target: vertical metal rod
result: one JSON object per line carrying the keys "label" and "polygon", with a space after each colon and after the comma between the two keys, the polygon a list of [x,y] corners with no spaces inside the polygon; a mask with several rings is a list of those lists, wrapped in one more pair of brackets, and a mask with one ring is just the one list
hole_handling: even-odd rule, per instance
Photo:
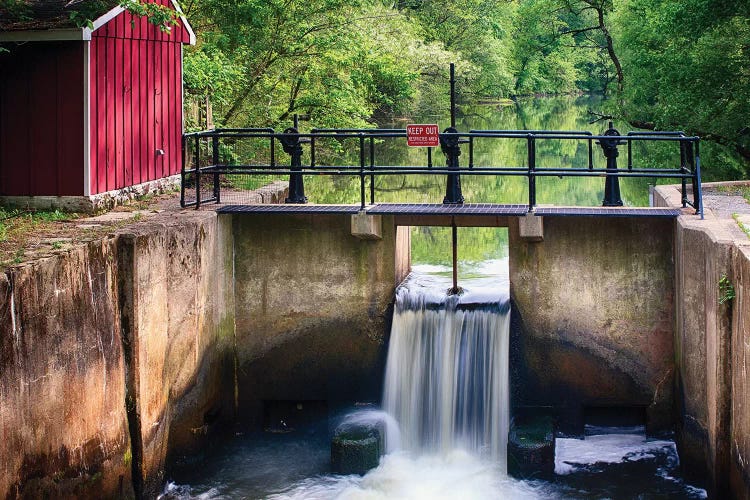
{"label": "vertical metal rod", "polygon": [[432,158],[432,147],[428,147],[427,150],[427,164],[428,168],[432,168],[433,167]]}
{"label": "vertical metal rod", "polygon": [[[684,142],[680,142],[680,169],[683,174],[688,172],[688,165],[689,163],[688,158],[687,147],[687,143]],[[684,176],[681,180],[681,196],[683,209],[687,206],[687,199],[686,188],[687,182]],[[691,171],[692,174],[692,168]]]}
{"label": "vertical metal rod", "polygon": [[458,253],[457,248],[457,227],[455,221],[455,216],[452,219],[452,259],[453,267],[452,272],[453,284],[452,293],[455,294],[459,291],[457,280],[457,257]]}
{"label": "vertical metal rod", "polygon": [[359,135],[360,157],[360,183],[361,205],[361,210],[365,210],[365,177],[364,173],[365,163],[364,140],[364,135],[360,131]]}
{"label": "vertical metal rod", "polygon": [[527,162],[528,174],[527,172],[528,180],[528,212],[533,212],[536,200],[536,179],[534,171],[535,169],[535,154],[534,139],[532,134],[527,134]]}
{"label": "vertical metal rod", "polygon": [[[315,146],[315,136],[313,135],[310,138],[310,149],[311,147],[310,153],[311,157],[310,162],[310,168],[314,168],[316,163]],[[312,129],[311,134],[314,134],[316,132]]]}
{"label": "vertical metal rod", "polygon": [[[212,135],[212,162],[214,167],[218,166],[220,162],[219,151],[219,135]],[[220,203],[220,177],[218,173],[213,173],[213,195],[216,203]]]}
{"label": "vertical metal rod", "polygon": [[593,170],[593,141],[592,139],[588,139],[588,158],[589,170]]}
{"label": "vertical metal rod", "polygon": [[698,139],[695,144],[695,170],[694,181],[697,188],[697,195],[696,193],[696,189],[694,189],[694,202],[696,209],[700,215],[702,221],[704,218],[704,210],[702,200],[701,171],[700,173],[700,148],[699,150],[700,143]]}
{"label": "vertical metal rod", "polygon": [[628,138],[627,141],[627,151],[628,161],[627,159],[628,165],[628,170],[632,170],[633,165],[632,164],[632,140]]}
{"label": "vertical metal rod", "polygon": [[370,179],[370,204],[375,204],[375,181],[374,168],[375,164],[374,149],[375,145],[374,141],[374,137],[371,136],[369,145],[370,165],[370,172],[371,170]]}
{"label": "vertical metal rod", "polygon": [[[694,175],[695,173],[695,167],[693,153],[693,148],[691,143],[681,143],[685,151],[686,164],[683,173],[689,172]],[[686,208],[688,199],[687,194],[687,179],[683,177],[681,180],[682,196],[682,204],[683,208]],[[693,186],[695,189],[695,177],[693,177]]]}
{"label": "vertical metal rod", "polygon": [[456,113],[455,104],[456,106],[455,97],[455,64],[450,62],[450,92],[451,114],[451,127],[456,128]]}
{"label": "vertical metal rod", "polygon": [[474,137],[470,135],[469,140],[469,161],[468,168],[471,169],[474,167],[474,157],[473,159],[474,151]]}
{"label": "vertical metal rod", "polygon": [[181,138],[181,169],[180,200],[180,206],[184,208],[185,204],[185,181],[186,173],[185,175],[186,163],[186,147],[187,139],[184,133]]}
{"label": "vertical metal rod", "polygon": [[273,131],[271,131],[270,136],[270,163],[271,167],[275,167],[275,136]]}
{"label": "vertical metal rod", "polygon": [[297,113],[296,112],[293,116],[293,125],[295,129],[299,130],[299,118]]}
{"label": "vertical metal rod", "polygon": [[200,137],[196,135],[195,158],[195,174],[196,196],[196,211],[200,208],[201,199],[200,184]]}

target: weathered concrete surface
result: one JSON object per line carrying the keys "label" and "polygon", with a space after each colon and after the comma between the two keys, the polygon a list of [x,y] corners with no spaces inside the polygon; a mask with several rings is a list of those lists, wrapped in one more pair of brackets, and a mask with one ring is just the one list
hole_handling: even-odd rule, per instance
{"label": "weathered concrete surface", "polygon": [[100,242],[74,246],[70,252],[14,268],[0,278],[0,497],[96,498],[139,496],[152,497],[163,487],[164,468],[169,458],[195,450],[218,422],[233,419],[234,319],[231,224],[213,212],[162,213]]}
{"label": "weathered concrete surface", "polygon": [[675,303],[675,359],[677,367],[676,386],[676,401],[679,414],[677,421],[677,441],[682,464],[689,476],[708,477],[707,489],[722,498],[728,493],[725,479],[728,475],[728,440],[730,409],[730,365],[731,311],[728,304],[719,304],[719,281],[724,274],[731,280],[732,237],[719,223],[708,224],[694,217],[687,216],[677,221],[676,242],[676,282],[678,293]]}
{"label": "weathered concrete surface", "polygon": [[529,242],[520,238],[518,223],[510,222],[510,276],[513,317],[511,337],[511,363],[512,405],[516,408],[527,406],[554,406],[558,413],[560,431],[579,435],[583,430],[583,411],[585,407],[643,406],[646,410],[648,432],[669,431],[672,421],[673,341],[673,301],[674,285],[672,251],[673,220],[651,218],[601,218],[545,217],[543,242]]}
{"label": "weathered concrete surface", "polygon": [[750,366],[750,246],[744,245],[734,249],[732,262],[736,296],[733,302],[731,350],[731,396],[729,440],[729,473],[732,497],[745,500],[750,498],[750,375],[748,367]]}
{"label": "weathered concrete surface", "polygon": [[396,228],[391,217],[382,217],[382,240],[360,240],[350,234],[350,217],[345,215],[279,215],[258,216],[235,215],[233,220],[235,249],[236,350],[239,365],[238,374],[239,412],[241,421],[251,424],[262,420],[262,400],[324,400],[330,402],[379,398],[385,351],[384,335],[387,330],[396,276]]}
{"label": "weathered concrete surface", "polygon": [[[675,252],[676,260],[675,332],[676,386],[676,438],[682,466],[688,477],[704,482],[710,496],[716,498],[750,498],[750,414],[747,370],[748,338],[746,319],[750,313],[750,267],[748,259],[750,241],[731,218],[718,217],[708,209],[703,221],[690,210],[677,219]],[[680,206],[680,192],[676,186],[658,186],[654,192],[654,206]],[[722,290],[719,283],[723,276],[731,285],[737,297],[721,302]]]}
{"label": "weathered concrete surface", "polygon": [[117,315],[116,250],[113,238],[78,246],[69,252],[16,268],[0,276],[0,498],[107,498],[132,496],[131,477],[131,455],[123,397],[125,390],[123,351]]}
{"label": "weathered concrete surface", "polygon": [[232,234],[228,221],[212,212],[192,212],[156,219],[131,228],[118,236],[119,289],[122,333],[127,346],[126,361],[128,417],[133,438],[134,482],[137,495],[154,496],[163,485],[167,455],[192,451],[215,422],[232,419],[233,349],[234,312],[231,282],[232,270]]}

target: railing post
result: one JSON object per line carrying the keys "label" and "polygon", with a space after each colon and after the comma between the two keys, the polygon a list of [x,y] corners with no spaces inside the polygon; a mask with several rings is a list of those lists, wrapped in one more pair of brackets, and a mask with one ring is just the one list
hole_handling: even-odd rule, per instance
{"label": "railing post", "polygon": [[180,205],[183,209],[185,206],[185,185],[186,173],[185,175],[186,166],[187,138],[184,133],[181,138],[181,154],[180,193]]}
{"label": "railing post", "polygon": [[[458,131],[453,127],[449,127],[439,136],[441,148],[446,157],[448,170],[452,170],[459,171],[459,161],[460,151]],[[464,200],[461,190],[460,177],[459,173],[449,173],[447,177],[446,194],[442,204],[463,204]]]}
{"label": "railing post", "polygon": [[302,174],[302,164],[301,160],[303,152],[302,145],[297,128],[293,127],[288,127],[279,137],[284,151],[291,156],[291,160],[290,169],[292,172],[289,179],[289,196],[285,199],[285,203],[303,204],[308,202],[304,192],[304,186]]}
{"label": "railing post", "polygon": [[[212,162],[214,167],[218,166],[220,161],[219,154],[219,137],[216,135],[212,135]],[[220,203],[220,177],[218,173],[214,173],[213,179],[214,183],[213,189],[213,193],[216,203]]]}
{"label": "railing post", "polygon": [[[693,167],[692,163],[693,159],[688,154],[687,143],[680,141],[680,172],[684,174],[688,173],[693,174]],[[680,192],[682,196],[682,208],[687,208],[687,180],[683,177],[680,181],[682,188]]]}
{"label": "railing post", "polygon": [[194,153],[195,157],[195,175],[196,197],[196,210],[200,209],[201,201],[201,195],[200,162],[200,135],[196,135],[194,140],[196,140]]}
{"label": "railing post", "polygon": [[527,134],[527,146],[528,184],[529,188],[528,199],[528,212],[530,213],[534,211],[536,203],[536,185],[535,162],[535,140],[533,134]]}
{"label": "railing post", "polygon": [[374,136],[370,136],[369,146],[370,168],[371,173],[370,176],[370,204],[375,204],[375,177],[374,173],[375,161],[375,155],[374,151],[375,145]]}
{"label": "railing post", "polygon": [[359,136],[360,160],[360,184],[361,206],[361,210],[365,210],[365,176],[364,171],[365,167],[364,136],[360,131]]}
{"label": "railing post", "polygon": [[692,178],[693,186],[694,206],[696,213],[700,215],[702,220],[704,217],[704,211],[702,201],[702,188],[701,181],[700,158],[700,144],[699,139],[695,141],[694,152],[694,163],[693,180]]}
{"label": "railing post", "polygon": [[623,206],[619,185],[619,177],[611,174],[617,172],[617,158],[619,154],[617,146],[624,143],[619,139],[620,134],[613,126],[613,122],[609,122],[609,128],[605,131],[603,135],[612,137],[612,139],[601,139],[599,143],[607,160],[607,167],[608,173],[605,183],[605,190],[603,202],[603,206]]}

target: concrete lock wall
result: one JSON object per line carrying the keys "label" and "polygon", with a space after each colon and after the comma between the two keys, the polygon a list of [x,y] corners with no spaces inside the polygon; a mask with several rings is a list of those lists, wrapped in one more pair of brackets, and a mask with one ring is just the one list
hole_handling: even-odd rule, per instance
{"label": "concrete lock wall", "polygon": [[116,242],[112,238],[76,248],[67,255],[49,258],[9,270],[0,276],[0,485],[0,498],[29,497],[74,498],[98,490],[104,498],[133,494],[130,479],[130,444],[123,396],[125,391],[124,362],[117,315]]}
{"label": "concrete lock wall", "polygon": [[231,227],[213,213],[198,212],[146,223],[131,228],[118,236],[120,324],[126,351],[126,406],[131,430],[136,494],[153,495],[163,486],[165,467],[171,454],[195,452],[215,425],[233,419],[232,389],[233,385],[234,312],[231,284],[232,261]]}
{"label": "concrete lock wall", "polygon": [[[739,228],[733,219],[719,219],[707,210],[704,221],[692,214],[678,217],[675,228],[676,283],[680,293],[675,295],[675,352],[676,374],[675,395],[676,417],[676,439],[682,465],[688,477],[704,483],[713,498],[750,498],[750,415],[747,362],[750,351],[750,336],[746,322],[750,314],[750,240]],[[654,193],[654,206],[681,206],[681,195],[676,186],[658,186]],[[730,288],[736,296],[731,299]]]}
{"label": "concrete lock wall", "polygon": [[512,405],[516,414],[528,407],[551,411],[558,416],[560,431],[581,435],[586,409],[629,407],[643,408],[648,432],[669,431],[672,422],[673,338],[673,301],[674,285],[672,251],[673,221],[668,219],[580,217],[545,217],[543,241],[532,241],[520,238],[517,218],[509,226],[510,250],[510,276],[512,307],[511,364]]}
{"label": "concrete lock wall", "polygon": [[[233,217],[235,264],[236,338],[238,369],[239,421],[273,427],[288,425],[297,417],[283,412],[275,413],[266,406],[265,419],[263,402],[294,401],[316,401],[335,406],[338,401],[379,399],[386,349],[386,333],[389,329],[394,288],[398,280],[408,269],[408,251],[408,228],[397,231],[392,217],[382,217],[381,239],[360,239],[352,236],[350,215],[278,215]],[[403,258],[396,262],[397,245]]]}
{"label": "concrete lock wall", "polygon": [[17,267],[0,276],[0,486],[0,497],[106,498],[156,495],[162,486],[162,475],[168,454],[192,451],[220,417],[232,418],[231,394],[233,333],[232,296],[226,293],[226,270],[231,268],[231,235],[212,213],[193,213],[141,223],[111,238],[74,247],[70,252]]}

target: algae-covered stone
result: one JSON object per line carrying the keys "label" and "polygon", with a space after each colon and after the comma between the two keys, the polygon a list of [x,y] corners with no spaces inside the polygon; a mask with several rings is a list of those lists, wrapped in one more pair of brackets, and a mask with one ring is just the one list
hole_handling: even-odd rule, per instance
{"label": "algae-covered stone", "polygon": [[554,474],[555,460],[555,446],[554,423],[552,417],[542,416],[527,419],[522,422],[512,422],[509,434],[507,460],[507,468],[510,475],[520,478],[541,477],[549,477]]}
{"label": "algae-covered stone", "polygon": [[337,431],[332,440],[331,447],[331,459],[333,472],[343,474],[364,474],[369,470],[378,466],[381,450],[382,439],[378,428],[374,426],[364,426],[353,428],[349,428],[344,431]]}

